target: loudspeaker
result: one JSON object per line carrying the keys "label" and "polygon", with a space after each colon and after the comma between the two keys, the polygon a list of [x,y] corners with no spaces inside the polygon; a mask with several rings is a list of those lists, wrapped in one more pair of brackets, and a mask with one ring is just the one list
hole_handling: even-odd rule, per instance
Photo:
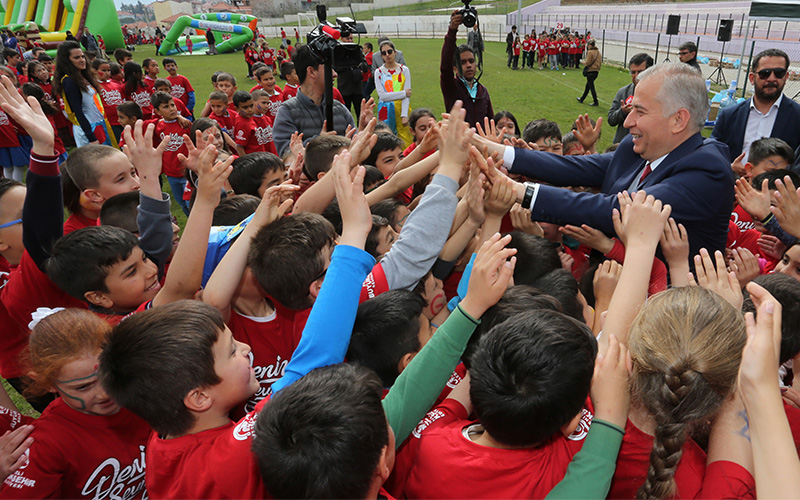
{"label": "loudspeaker", "polygon": [[681,16],[679,15],[669,15],[668,19],[667,26],[666,34],[671,35],[677,35],[679,32],[679,28]]}
{"label": "loudspeaker", "polygon": [[732,33],[733,27],[733,19],[724,19],[720,21],[718,32],[718,41],[727,42],[731,40]]}

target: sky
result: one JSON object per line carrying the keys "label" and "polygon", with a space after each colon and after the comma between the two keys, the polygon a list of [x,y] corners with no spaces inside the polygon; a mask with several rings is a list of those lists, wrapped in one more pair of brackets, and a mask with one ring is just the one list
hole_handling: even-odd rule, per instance
{"label": "sky", "polygon": [[[114,0],[115,5],[118,9],[120,8],[122,3],[131,4],[135,4],[137,0],[123,0]],[[149,4],[156,0],[142,0],[142,4]]]}

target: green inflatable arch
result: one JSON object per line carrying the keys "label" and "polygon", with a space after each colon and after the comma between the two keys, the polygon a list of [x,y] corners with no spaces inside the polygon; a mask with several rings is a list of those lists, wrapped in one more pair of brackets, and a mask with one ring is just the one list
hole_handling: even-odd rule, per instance
{"label": "green inflatable arch", "polygon": [[[182,34],[186,28],[193,28],[199,30],[211,30],[214,34],[215,41],[219,42],[222,33],[232,34],[230,38],[221,43],[216,43],[217,51],[221,53],[234,51],[253,39],[258,19],[250,15],[226,13],[206,13],[208,14],[185,15],[178,18],[165,38],[159,50],[159,55],[171,55],[181,51],[175,48],[180,39]],[[201,44],[195,44],[197,49],[202,49]]]}

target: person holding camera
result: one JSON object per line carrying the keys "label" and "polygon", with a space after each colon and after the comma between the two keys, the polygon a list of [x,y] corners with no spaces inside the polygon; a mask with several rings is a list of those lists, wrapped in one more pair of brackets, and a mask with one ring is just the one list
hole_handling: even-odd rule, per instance
{"label": "person holding camera", "polygon": [[487,88],[478,81],[477,77],[478,68],[474,51],[466,44],[456,46],[457,31],[463,20],[462,11],[454,11],[451,15],[450,25],[443,44],[440,63],[440,86],[444,99],[445,109],[451,110],[456,100],[461,100],[466,113],[465,120],[472,128],[477,123],[483,124],[484,118],[494,119],[494,113],[490,96]]}

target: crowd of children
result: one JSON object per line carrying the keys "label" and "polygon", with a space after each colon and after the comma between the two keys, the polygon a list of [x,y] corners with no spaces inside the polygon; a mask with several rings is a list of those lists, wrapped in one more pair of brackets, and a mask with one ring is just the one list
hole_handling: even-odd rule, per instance
{"label": "crowd of children", "polygon": [[[800,394],[792,387],[800,354],[800,198],[792,148],[776,138],[755,140],[735,190],[726,252],[690,254],[687,230],[670,217],[672,208],[644,192],[619,193],[613,237],[591,227],[535,222],[519,202],[515,175],[505,173],[504,158],[475,146],[491,142],[563,155],[595,155],[600,126],[582,115],[567,135],[552,120],[534,119],[521,128],[513,113],[503,110],[476,130],[468,128],[460,101],[442,120],[423,107],[408,112],[409,146],[376,118],[373,101],[363,102],[358,127],[341,135],[293,136],[288,151],[278,157],[271,129],[280,106],[299,91],[294,64],[263,42],[244,49],[249,75],[258,82],[250,91],[239,90],[234,75],[219,70],[210,77],[215,88],[202,107],[174,58],[134,60],[130,51],[118,48],[112,61],[60,50],[54,67],[68,68],[83,107],[97,106],[116,148],[96,139],[69,151],[72,124],[57,121],[66,105],[46,55],[26,64],[26,83],[9,70],[0,75],[0,162],[0,374],[42,414],[36,419],[21,415],[5,392],[0,395],[0,498],[743,498],[788,496],[800,489]],[[515,39],[513,66],[577,67],[585,38],[544,33]],[[169,210],[173,199],[188,217],[182,235]],[[276,86],[275,71],[287,84]]]}
{"label": "crowd of children", "polygon": [[577,32],[571,33],[563,33],[542,31],[539,35],[534,30],[529,34],[525,34],[523,40],[516,34],[511,47],[512,52],[511,69],[527,68],[532,69],[537,61],[540,70],[548,67],[553,70],[571,68],[580,69],[580,60],[584,57],[587,43],[591,38],[591,32],[582,35]]}

